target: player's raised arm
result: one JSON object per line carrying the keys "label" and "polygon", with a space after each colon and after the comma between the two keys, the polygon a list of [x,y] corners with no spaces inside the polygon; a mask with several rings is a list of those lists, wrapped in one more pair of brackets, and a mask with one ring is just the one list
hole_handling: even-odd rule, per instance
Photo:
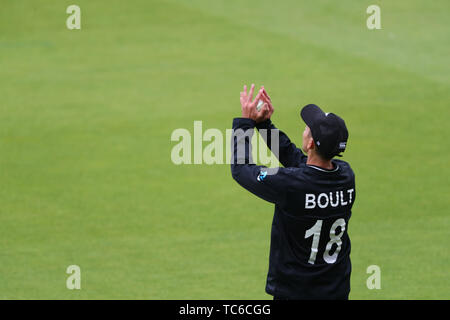
{"label": "player's raised arm", "polygon": [[268,107],[266,104],[259,110],[256,109],[256,105],[262,94],[262,88],[258,93],[255,99],[252,100],[254,89],[254,85],[252,85],[249,94],[245,85],[243,91],[240,96],[242,111],[242,117],[233,119],[232,153],[231,168],[233,178],[244,188],[265,200],[274,203],[283,203],[285,195],[284,191],[286,184],[282,174],[272,174],[271,170],[278,172],[279,168],[270,169],[262,166],[256,166],[253,162],[251,154],[252,153],[251,140],[254,132],[254,128],[256,124],[264,120],[268,113]]}
{"label": "player's raised arm", "polygon": [[[295,167],[299,165],[306,157],[300,149],[294,144],[284,132],[276,128],[272,123],[270,119],[274,111],[271,99],[264,87],[262,87],[263,91],[261,97],[265,107],[267,104],[268,111],[265,116],[264,121],[259,122],[256,127],[260,132],[262,137],[265,141],[269,149],[273,152],[280,162],[284,167]],[[272,137],[278,137],[278,148],[273,148]],[[271,134],[271,130],[277,130],[279,134]],[[267,130],[264,135],[262,130]]]}

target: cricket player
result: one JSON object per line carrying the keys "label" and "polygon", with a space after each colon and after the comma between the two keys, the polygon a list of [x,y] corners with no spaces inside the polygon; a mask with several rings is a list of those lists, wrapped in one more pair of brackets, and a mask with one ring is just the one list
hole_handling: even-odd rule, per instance
{"label": "cricket player", "polygon": [[[302,150],[298,149],[282,131],[278,131],[278,150],[271,149],[274,144],[269,131],[265,139],[269,148],[275,153],[283,167],[274,169],[255,165],[251,158],[251,138],[254,128],[261,129],[277,130],[270,119],[274,109],[266,90],[262,86],[253,100],[255,86],[253,84],[248,93],[246,85],[240,95],[242,117],[233,119],[232,160],[231,169],[233,178],[244,188],[261,198],[275,204],[271,235],[269,267],[265,291],[276,299],[348,299],[350,288],[351,263],[350,258],[350,240],[348,234],[348,225],[356,195],[354,174],[348,162],[332,158],[340,155],[346,148],[348,133],[344,120],[333,113],[324,113],[317,105],[309,104],[301,109],[300,115],[306,125],[302,139]],[[263,106],[259,111],[256,106],[261,99]]]}

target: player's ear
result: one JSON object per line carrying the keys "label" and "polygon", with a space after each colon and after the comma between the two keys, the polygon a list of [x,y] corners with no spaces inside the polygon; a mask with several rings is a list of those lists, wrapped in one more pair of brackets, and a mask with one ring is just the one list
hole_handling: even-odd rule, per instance
{"label": "player's ear", "polygon": [[310,138],[307,145],[308,149],[315,149],[315,145],[314,141],[312,137],[310,137]]}

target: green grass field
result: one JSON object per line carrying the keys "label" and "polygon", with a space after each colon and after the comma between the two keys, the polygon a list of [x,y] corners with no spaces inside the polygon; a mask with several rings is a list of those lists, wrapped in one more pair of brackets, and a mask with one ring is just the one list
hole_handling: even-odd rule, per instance
{"label": "green grass field", "polygon": [[[450,77],[449,4],[448,0],[354,1],[274,1],[203,0],[175,1],[1,0],[0,13],[0,299],[271,299],[264,291],[267,270],[273,206],[248,193],[233,181],[228,165],[173,165],[170,156],[174,143],[169,140],[175,128],[193,129],[193,121],[202,119],[204,128],[230,129],[232,118],[240,115],[239,93],[243,84],[265,85],[274,102],[273,122],[299,144],[304,126],[298,115],[299,107],[312,102],[345,118],[351,135],[344,158],[355,170],[358,196],[349,225],[353,266],[351,299],[450,299],[449,212],[449,101]],[[81,30],[66,29],[66,7],[72,3],[81,6]],[[81,266],[81,290],[66,289],[66,268],[73,264]],[[366,8],[372,4],[380,4],[382,30],[368,30]],[[368,265],[381,267],[381,290],[369,290],[366,286]]]}

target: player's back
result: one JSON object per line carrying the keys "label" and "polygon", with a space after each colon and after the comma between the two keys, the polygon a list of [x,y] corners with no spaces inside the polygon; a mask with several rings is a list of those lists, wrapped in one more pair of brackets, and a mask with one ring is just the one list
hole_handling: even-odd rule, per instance
{"label": "player's back", "polygon": [[299,168],[292,168],[292,174],[284,205],[276,205],[272,228],[269,272],[266,287],[266,291],[276,297],[283,297],[303,299],[347,299],[350,289],[350,275],[351,271],[350,252],[351,247],[348,235],[348,224],[351,214],[351,210],[356,196],[354,174],[348,163],[338,160],[333,160],[336,169],[328,170],[302,163]]}

